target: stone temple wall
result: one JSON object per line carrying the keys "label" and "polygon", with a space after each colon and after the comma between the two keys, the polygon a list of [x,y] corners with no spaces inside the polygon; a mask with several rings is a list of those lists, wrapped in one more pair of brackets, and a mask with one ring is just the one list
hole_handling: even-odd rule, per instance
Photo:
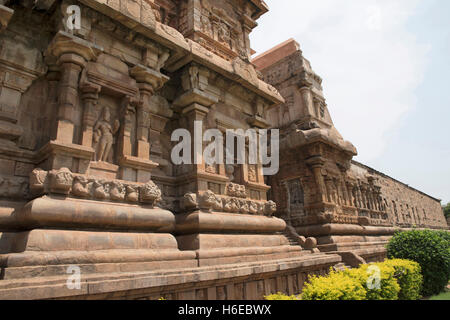
{"label": "stone temple wall", "polygon": [[[381,259],[385,253],[382,246],[397,228],[389,215],[390,198],[383,196],[383,179],[350,163],[357,150],[334,127],[322,90],[322,79],[315,73],[295,42],[290,41],[272,51],[279,58],[274,62],[270,53],[252,63],[249,35],[268,8],[263,0],[47,0],[23,1],[1,0],[0,5],[0,299],[90,299],[111,298],[146,299],[164,296],[173,299],[257,299],[274,292],[298,293],[309,274],[323,274],[344,262],[352,264]],[[170,153],[181,141],[171,141],[172,134],[177,128],[195,138],[198,131],[213,129],[223,135],[229,129],[265,129],[280,128],[281,167],[277,176],[263,177],[263,163],[205,164],[201,153],[207,145],[184,141],[194,152],[184,154],[186,161],[175,164]],[[74,4],[79,8],[80,25],[75,28],[68,23]],[[410,226],[421,207],[415,205],[410,219],[406,211],[399,222]],[[69,288],[67,279],[75,271],[81,276],[79,286]],[[427,212],[427,219],[437,227],[442,225]]]}
{"label": "stone temple wall", "polygon": [[376,177],[381,187],[381,192],[384,199],[385,203],[388,208],[389,219],[394,226],[409,227],[436,228],[446,228],[446,221],[442,211],[441,200],[432,197],[384,174],[353,160],[351,170],[361,175],[372,175]]}
{"label": "stone temple wall", "polygon": [[381,259],[385,253],[384,245],[396,231],[415,227],[446,229],[447,225],[439,201],[385,175],[352,160],[357,154],[356,148],[339,134],[332,121],[330,110],[323,93],[322,78],[314,72],[309,61],[304,57],[299,45],[295,40],[291,39],[256,57],[252,61],[263,76],[264,80],[276,87],[286,102],[268,109],[267,118],[272,127],[280,129],[280,171],[274,176],[267,177],[267,182],[271,187],[269,198],[275,201],[278,207],[276,215],[286,221],[292,234],[315,237],[321,251],[342,253],[350,251],[364,257],[368,260]]}
{"label": "stone temple wall", "polygon": [[[202,158],[203,144],[196,150],[194,140],[185,144],[193,150],[182,163],[174,163],[171,151],[181,141],[171,141],[172,133],[178,128],[196,138],[209,128],[223,134],[229,129],[265,129],[269,127],[266,113],[269,108],[285,101],[279,92],[265,81],[250,61],[251,50],[249,36],[259,17],[269,10],[263,0],[81,0],[17,1],[3,0],[0,6],[0,299],[119,298],[158,298],[164,295],[174,299],[255,299],[278,291],[297,292],[310,273],[324,273],[343,260],[339,255],[319,253],[313,239],[292,242],[285,233],[286,221],[274,216],[276,204],[266,198],[270,187],[264,180],[262,164],[205,164]],[[74,289],[67,286],[69,270],[80,272],[80,286]],[[68,23],[77,13],[81,24],[75,28]]]}

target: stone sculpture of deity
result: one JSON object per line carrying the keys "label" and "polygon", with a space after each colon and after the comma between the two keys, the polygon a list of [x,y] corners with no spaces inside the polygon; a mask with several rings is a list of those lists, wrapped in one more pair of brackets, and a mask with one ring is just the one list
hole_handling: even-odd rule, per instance
{"label": "stone sculpture of deity", "polygon": [[110,111],[108,107],[104,107],[101,118],[96,122],[94,129],[94,148],[96,151],[96,161],[102,161],[107,162],[110,156],[111,151],[114,143],[114,136],[118,131],[120,126],[120,122],[116,119],[112,127],[110,123],[111,119]]}

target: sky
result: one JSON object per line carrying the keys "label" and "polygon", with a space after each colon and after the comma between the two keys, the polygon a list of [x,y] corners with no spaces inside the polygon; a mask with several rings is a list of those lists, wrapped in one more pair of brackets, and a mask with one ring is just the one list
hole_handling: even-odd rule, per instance
{"label": "sky", "polygon": [[271,10],[258,20],[258,25],[251,34],[251,47],[259,54],[292,37],[299,43],[305,57],[310,61],[315,72],[323,78],[324,93],[335,126],[345,139],[351,141],[359,151],[356,160],[443,201],[450,203],[450,0],[265,0]]}

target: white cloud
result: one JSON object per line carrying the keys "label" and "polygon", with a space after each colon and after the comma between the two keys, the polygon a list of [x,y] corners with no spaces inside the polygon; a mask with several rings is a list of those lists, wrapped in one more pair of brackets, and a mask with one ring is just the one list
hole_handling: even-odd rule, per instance
{"label": "white cloud", "polygon": [[406,27],[408,20],[414,13],[420,0],[321,0],[309,1],[287,0],[266,0],[271,11],[259,20],[259,25],[251,35],[253,49],[260,53],[291,37],[298,41],[306,58],[310,60],[314,69],[324,80],[324,91],[336,127],[346,139],[354,143],[359,152],[359,159],[364,162],[381,156],[387,141],[387,133],[395,128],[402,115],[415,105],[415,90],[421,81],[426,67],[428,47],[418,43]]}

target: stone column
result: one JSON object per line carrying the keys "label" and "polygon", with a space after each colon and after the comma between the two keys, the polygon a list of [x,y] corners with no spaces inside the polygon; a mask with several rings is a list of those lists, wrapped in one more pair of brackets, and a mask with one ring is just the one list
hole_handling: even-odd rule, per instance
{"label": "stone column", "polygon": [[140,94],[140,102],[137,107],[137,157],[145,159],[150,159],[150,144],[148,139],[149,135],[150,122],[148,102],[149,98],[153,95],[154,91],[152,86],[148,84],[144,83],[138,83],[139,90]]}
{"label": "stone column", "polygon": [[314,174],[315,179],[317,188],[318,188],[318,200],[321,202],[326,202],[327,200],[326,194],[327,194],[324,178],[322,174],[322,170],[325,163],[325,160],[321,157],[319,156],[315,156],[306,160],[307,163],[311,168]]}
{"label": "stone column", "polygon": [[241,19],[243,27],[243,35],[245,43],[245,50],[247,54],[247,57],[251,57],[250,32],[251,33],[252,31],[257,25],[256,21],[251,17],[253,11],[251,8],[250,2],[246,5],[246,9],[244,13],[241,17]]}
{"label": "stone column", "polygon": [[333,203],[334,201],[332,193],[332,188],[331,183],[332,185],[332,179],[328,177],[325,180],[326,191],[327,193],[327,198],[329,203]]}
{"label": "stone column", "polygon": [[305,108],[306,111],[307,109],[307,114],[311,115],[314,114],[314,107],[312,94],[310,85],[308,84],[310,83],[305,83],[308,85],[303,86],[299,89],[303,100],[303,104]]}
{"label": "stone column", "polygon": [[132,120],[136,115],[136,107],[139,103],[131,97],[128,96],[123,99],[122,104],[122,110],[121,114],[122,124],[119,136],[120,148],[119,153],[119,157],[124,158],[128,156],[133,156],[133,150],[131,140],[131,136],[133,128],[132,125]]}
{"label": "stone column", "polygon": [[351,204],[349,200],[349,195],[348,195],[346,183],[344,178],[342,176],[341,181],[343,197],[344,204],[348,205],[352,205]]}
{"label": "stone column", "polygon": [[131,69],[130,73],[136,80],[139,88],[140,96],[140,102],[137,109],[137,157],[144,159],[150,159],[150,143],[148,139],[150,127],[152,130],[150,131],[151,139],[159,140],[159,136],[165,125],[160,123],[158,106],[151,105],[151,99],[155,92],[161,88],[170,78],[155,70],[139,65],[137,65]]}
{"label": "stone column", "polygon": [[360,188],[361,201],[362,205],[361,208],[365,209],[369,209],[368,206],[366,195],[367,190],[365,186],[361,185]]}
{"label": "stone column", "polygon": [[[203,150],[197,150],[195,147],[194,122],[197,121],[203,122],[209,111],[209,107],[218,102],[218,98],[204,91],[208,87],[209,70],[194,63],[189,64],[191,65],[186,66],[182,73],[181,80],[184,93],[175,100],[173,104],[176,109],[180,111],[181,115],[184,117],[187,124],[187,130],[191,133],[192,141],[192,150],[193,156],[197,159],[198,165],[193,162],[192,170],[194,173],[205,172],[205,164],[202,158]],[[202,136],[197,138],[202,140]],[[198,145],[203,146],[202,142]]]}
{"label": "stone column", "polygon": [[343,197],[343,195],[341,183],[340,178],[335,178],[334,180],[335,190],[336,188],[337,200],[337,204],[341,205],[344,204],[345,204]]}
{"label": "stone column", "polygon": [[84,84],[81,88],[82,95],[82,99],[84,106],[83,112],[82,145],[89,147],[92,147],[93,137],[93,129],[95,125],[96,119],[95,111],[94,109],[98,102],[98,95],[100,91],[100,86],[92,84]]}
{"label": "stone column", "polygon": [[60,69],[60,82],[58,92],[59,102],[56,135],[55,139],[59,142],[66,144],[72,144],[74,131],[74,111],[78,97],[78,83],[81,72],[89,61],[95,59],[102,49],[95,45],[79,38],[73,36],[61,31],[56,34],[47,51],[47,55],[54,56],[57,60],[57,64]]}
{"label": "stone column", "polygon": [[[195,138],[195,122],[198,121],[202,123],[210,110],[206,107],[196,103],[194,103],[187,108],[183,109],[182,116],[186,117],[188,125],[186,129],[190,132],[192,139],[192,167],[193,171],[196,173],[205,171],[205,164],[203,160],[203,149],[199,150],[195,147],[195,139],[202,138],[202,137]],[[199,144],[199,145],[203,146],[203,143]],[[197,165],[195,162],[196,159]]]}
{"label": "stone column", "polygon": [[352,183],[347,181],[346,183],[348,198],[348,202],[350,206],[356,206],[355,203],[355,199],[353,195],[353,189],[354,187]]}

